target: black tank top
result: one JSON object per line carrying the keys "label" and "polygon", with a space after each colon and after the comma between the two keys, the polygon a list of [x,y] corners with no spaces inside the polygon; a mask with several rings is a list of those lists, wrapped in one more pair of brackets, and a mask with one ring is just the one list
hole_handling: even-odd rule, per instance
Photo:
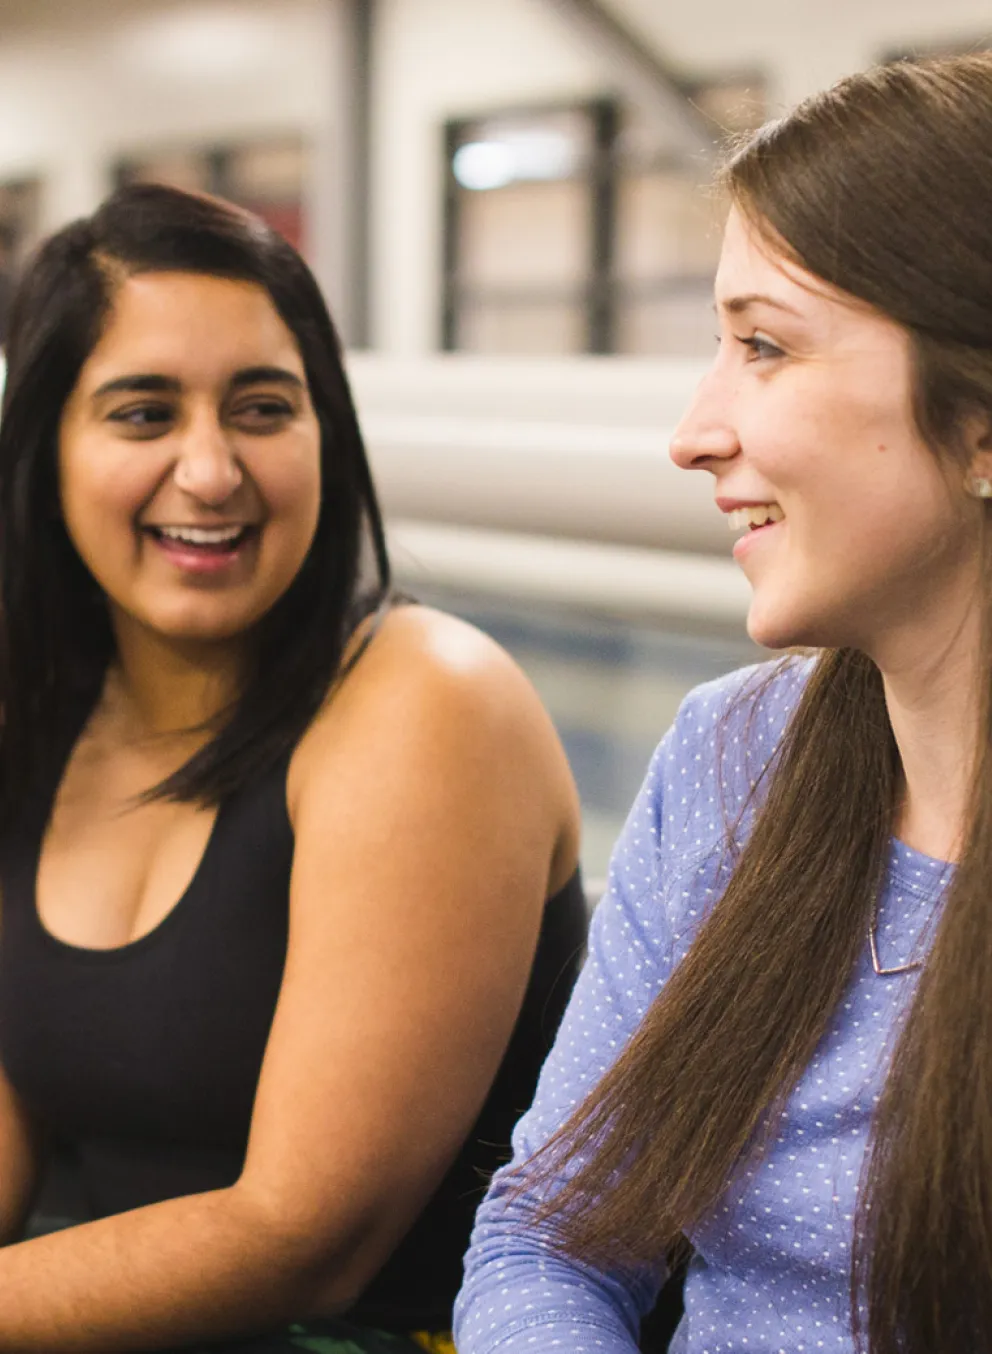
{"label": "black tank top", "polygon": [[[0,936],[0,1057],[10,1081],[52,1139],[53,1153],[42,1195],[44,1212],[81,1222],[175,1197],[230,1186],[242,1171],[256,1086],[283,973],[287,947],[289,882],[294,843],[285,800],[288,755],[276,768],[222,803],[201,862],[182,899],[153,931],[132,943],[109,951],[79,948],[56,939],[42,925],[36,907],[35,886],[41,843],[65,760],[0,842],[3,912]],[[403,1241],[348,1316],[359,1324],[395,1330],[447,1328],[475,1208],[491,1172],[508,1157],[511,1126],[527,1106],[577,973],[585,937],[585,905],[578,873],[547,903],[527,993],[508,1049],[481,1114],[446,1177]]]}

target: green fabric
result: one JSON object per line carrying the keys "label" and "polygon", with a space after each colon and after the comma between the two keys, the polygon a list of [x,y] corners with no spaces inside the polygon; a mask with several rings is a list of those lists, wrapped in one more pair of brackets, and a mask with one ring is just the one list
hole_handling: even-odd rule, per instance
{"label": "green fabric", "polygon": [[311,1333],[303,1326],[295,1326],[290,1329],[287,1348],[311,1351],[315,1354],[410,1354],[414,1351],[421,1354],[421,1349],[405,1336],[392,1333],[351,1327],[344,1323],[333,1323],[340,1328],[334,1333]]}
{"label": "green fabric", "polygon": [[423,1354],[421,1347],[404,1335],[358,1327],[344,1321],[323,1320],[292,1325],[286,1332],[264,1337],[209,1346],[190,1347],[171,1354],[291,1354],[295,1351],[309,1351],[313,1354]]}

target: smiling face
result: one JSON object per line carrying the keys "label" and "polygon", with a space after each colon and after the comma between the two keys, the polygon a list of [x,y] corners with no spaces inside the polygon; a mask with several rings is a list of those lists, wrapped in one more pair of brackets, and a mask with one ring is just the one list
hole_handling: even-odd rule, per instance
{"label": "smiling face", "polygon": [[320,507],[320,432],[297,343],[264,290],[254,284],[194,274],[152,273],[131,277],[117,289],[111,315],[66,404],[60,426],[59,477],[62,512],[71,541],[107,597],[115,626],[136,626],[177,641],[211,642],[243,635],[271,608],[296,577],[314,538]]}
{"label": "smiling face", "polygon": [[[858,647],[878,658],[894,635],[964,611],[975,591],[982,508],[964,492],[964,471],[952,467],[923,441],[913,417],[912,357],[909,333],[881,314],[832,289],[772,250],[734,209],[728,221],[716,286],[720,352],[676,431],[670,450],[677,465],[711,472],[718,504],[742,534],[733,552],[754,590],[747,626],[753,639],[774,649],[793,645]],[[767,514],[773,520],[754,530]]]}

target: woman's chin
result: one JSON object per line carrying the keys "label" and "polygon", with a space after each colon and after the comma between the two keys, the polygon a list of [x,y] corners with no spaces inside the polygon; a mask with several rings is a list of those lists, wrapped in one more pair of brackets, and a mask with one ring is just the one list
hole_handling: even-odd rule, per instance
{"label": "woman's chin", "polygon": [[199,606],[188,606],[133,609],[120,608],[119,620],[125,625],[137,625],[142,631],[156,636],[159,642],[180,645],[209,645],[229,643],[242,637],[259,620],[255,612],[239,607],[218,608]]}
{"label": "woman's chin", "polygon": [[748,613],[746,627],[749,638],[759,646],[772,650],[782,650],[794,648],[819,648],[825,645],[821,626],[816,625],[811,616],[785,606],[781,602],[771,605],[755,595]]}

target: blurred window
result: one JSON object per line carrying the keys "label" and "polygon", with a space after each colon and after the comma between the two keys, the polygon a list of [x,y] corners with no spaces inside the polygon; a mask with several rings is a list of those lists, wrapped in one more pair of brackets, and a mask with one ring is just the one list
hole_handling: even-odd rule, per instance
{"label": "blurred window", "polygon": [[121,160],[114,169],[117,183],[140,181],[162,182],[181,188],[215,194],[257,214],[299,249],[304,247],[306,228],[304,205],[308,167],[306,146],[300,137],[271,137],[214,146],[170,147],[149,151]]}
{"label": "blurred window", "polygon": [[38,240],[39,234],[41,198],[41,180],[30,178],[0,183],[0,344],[5,343],[10,317],[10,307],[17,280],[26,255]]}
{"label": "blurred window", "polygon": [[603,236],[612,226],[610,166],[618,116],[611,101],[570,108],[520,112],[449,124],[446,131],[448,157],[443,336],[444,348],[496,353],[571,353],[604,347],[607,337],[601,311],[611,252]]}
{"label": "blurred window", "polygon": [[[516,111],[446,125],[446,211],[442,319],[442,348],[497,354],[563,354],[580,352],[707,353],[712,343],[711,288],[719,251],[721,206],[708,185],[710,172],[681,149],[677,132],[610,100],[564,108]],[[685,85],[685,94],[714,125],[714,140],[758,126],[765,114],[763,82],[756,76]]]}
{"label": "blurred window", "polygon": [[[708,354],[713,344],[712,285],[719,256],[725,203],[712,185],[711,167],[685,154],[672,133],[632,109],[626,113],[615,151],[617,216],[613,276],[614,351],[630,354]],[[764,120],[766,103],[762,78],[752,75],[685,85],[684,92],[712,126],[714,141],[719,142],[754,129]]]}

